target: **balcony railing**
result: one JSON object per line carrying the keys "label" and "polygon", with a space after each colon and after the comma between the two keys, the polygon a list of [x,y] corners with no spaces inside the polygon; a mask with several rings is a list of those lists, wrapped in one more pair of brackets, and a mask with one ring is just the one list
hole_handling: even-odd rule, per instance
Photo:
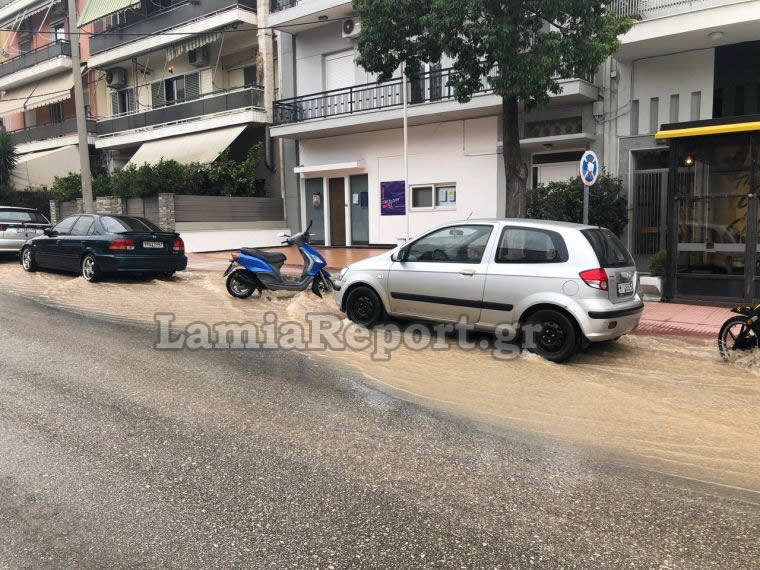
{"label": "balcony railing", "polygon": [[[14,145],[39,141],[61,137],[77,133],[76,118],[70,118],[56,123],[50,123],[9,131],[9,134]],[[96,120],[87,120],[87,129],[88,133],[96,133]]]}
{"label": "balcony railing", "polygon": [[684,13],[694,10],[732,4],[745,0],[612,0],[609,4],[610,10],[620,16],[633,19],[642,20]]}
{"label": "balcony railing", "polygon": [[253,109],[263,109],[264,103],[263,87],[250,87],[228,91],[219,91],[202,95],[198,98],[186,101],[170,103],[159,107],[142,108],[138,110],[98,120],[98,135],[103,136],[113,135],[120,132],[194,120],[210,115],[236,110]]}
{"label": "balcony railing", "polygon": [[[371,83],[276,101],[273,110],[275,124],[285,124],[306,121],[312,119],[334,117],[366,111],[380,110],[403,106],[402,81],[400,77],[383,83]],[[450,68],[421,73],[418,79],[407,83],[408,105],[449,100],[454,96],[449,80],[454,71]],[[477,93],[482,94],[492,91],[485,80],[482,87]]]}
{"label": "balcony railing", "polygon": [[297,6],[307,0],[270,0],[270,12],[276,12]]}
{"label": "balcony railing", "polygon": [[90,37],[90,53],[94,55],[139,40],[143,37],[153,33],[170,29],[197,20],[208,17],[216,13],[240,6],[255,13],[257,0],[203,0],[183,2],[172,6],[164,10],[148,15],[143,18],[118,27],[112,27],[105,31]]}
{"label": "balcony railing", "polygon": [[71,47],[69,42],[65,40],[58,40],[12,58],[0,64],[0,77],[4,77],[21,70],[29,68],[38,64],[60,56],[71,56]]}

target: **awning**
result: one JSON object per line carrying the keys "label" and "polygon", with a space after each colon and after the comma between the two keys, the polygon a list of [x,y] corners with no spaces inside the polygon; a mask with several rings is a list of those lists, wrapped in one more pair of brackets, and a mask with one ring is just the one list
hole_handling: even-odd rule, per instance
{"label": "awning", "polygon": [[63,177],[73,171],[79,172],[79,154],[77,145],[71,145],[49,150],[24,154],[19,157],[16,166],[11,174],[11,185],[18,190],[23,190],[29,188],[51,187],[55,176]]}
{"label": "awning", "polygon": [[0,100],[0,116],[33,109],[69,99],[73,85],[73,78],[71,72],[66,72],[14,89],[7,90]]}
{"label": "awning", "polygon": [[137,151],[127,164],[132,164],[139,167],[144,164],[156,164],[162,160],[173,160],[185,164],[196,162],[205,164],[212,162],[244,131],[245,125],[173,137],[144,143]]}
{"label": "awning", "polygon": [[654,137],[658,140],[664,140],[674,138],[678,138],[738,133],[754,131],[760,131],[760,121],[749,121],[736,123],[716,124],[678,128],[669,128],[658,131]]}
{"label": "awning", "polygon": [[81,14],[77,25],[80,27],[99,19],[107,15],[140,5],[140,0],[89,0]]}
{"label": "awning", "polygon": [[294,174],[310,174],[314,173],[353,170],[362,169],[366,166],[365,165],[363,160],[349,162],[315,165],[294,167]]}
{"label": "awning", "polygon": [[13,8],[9,10],[0,9],[0,24],[4,27],[15,29],[17,31],[20,22],[29,18],[41,12],[46,11],[54,5],[62,2],[62,0],[43,0],[39,2],[30,3],[28,7],[23,9],[14,4]]}
{"label": "awning", "polygon": [[183,54],[216,41],[221,37],[221,32],[211,32],[209,33],[199,34],[188,39],[171,45],[166,48],[166,61],[171,61]]}

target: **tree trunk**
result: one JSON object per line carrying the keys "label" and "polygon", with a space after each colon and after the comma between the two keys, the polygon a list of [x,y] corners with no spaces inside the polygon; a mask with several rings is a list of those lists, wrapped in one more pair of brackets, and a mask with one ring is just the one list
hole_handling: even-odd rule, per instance
{"label": "tree trunk", "polygon": [[514,97],[503,97],[502,101],[503,117],[503,157],[506,180],[506,200],[505,217],[520,217],[524,215],[524,193],[527,176],[527,169],[522,161],[520,148],[518,99]]}

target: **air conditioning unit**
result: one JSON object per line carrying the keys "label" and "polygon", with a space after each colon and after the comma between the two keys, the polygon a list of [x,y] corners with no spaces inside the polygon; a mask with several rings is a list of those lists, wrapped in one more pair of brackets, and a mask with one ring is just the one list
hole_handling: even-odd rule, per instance
{"label": "air conditioning unit", "polygon": [[106,82],[108,86],[114,89],[118,89],[126,85],[126,71],[122,68],[112,68],[106,71]]}
{"label": "air conditioning unit", "polygon": [[350,39],[358,37],[361,31],[361,23],[359,19],[347,19],[343,21],[342,30],[342,37],[345,39]]}
{"label": "air conditioning unit", "polygon": [[198,67],[204,67],[208,65],[210,60],[210,50],[208,44],[199,48],[188,51],[188,60],[189,64]]}

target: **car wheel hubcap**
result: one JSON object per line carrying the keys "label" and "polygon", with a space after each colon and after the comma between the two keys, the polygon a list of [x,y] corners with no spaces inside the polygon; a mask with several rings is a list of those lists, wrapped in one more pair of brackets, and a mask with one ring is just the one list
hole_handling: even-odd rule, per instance
{"label": "car wheel hubcap", "polygon": [[30,268],[31,264],[31,254],[29,250],[28,249],[24,251],[23,256],[23,264],[24,268],[28,270]]}
{"label": "car wheel hubcap", "polygon": [[84,260],[83,265],[83,275],[87,280],[91,280],[94,275],[94,260],[89,257]]}
{"label": "car wheel hubcap", "polygon": [[538,342],[540,347],[550,352],[557,352],[564,346],[566,336],[565,332],[561,325],[553,321],[548,321],[543,323]]}
{"label": "car wheel hubcap", "polygon": [[365,295],[357,299],[354,306],[355,312],[356,317],[360,320],[365,321],[369,320],[372,316],[374,311],[374,303],[372,299]]}

